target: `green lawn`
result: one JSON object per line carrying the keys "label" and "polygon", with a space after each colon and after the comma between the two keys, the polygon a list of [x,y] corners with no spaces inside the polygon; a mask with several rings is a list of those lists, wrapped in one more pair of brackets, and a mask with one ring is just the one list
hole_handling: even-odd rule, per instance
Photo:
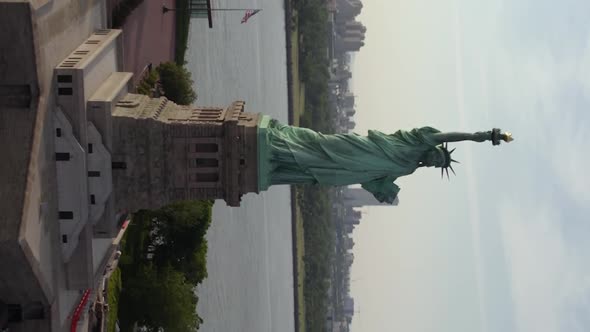
{"label": "green lawn", "polygon": [[[299,68],[299,37],[297,13],[294,8],[292,12],[293,17],[290,38],[290,46],[291,64],[290,68],[292,80],[293,112],[293,121],[292,125],[296,126],[300,126],[300,119],[303,113],[305,105],[305,88],[303,82],[300,81]],[[295,242],[296,240],[296,253],[297,273],[296,277],[297,289],[297,299],[299,332],[306,332],[306,316],[304,292],[305,277],[304,250],[304,235],[303,220],[298,198],[299,195],[297,190],[294,191],[297,193],[294,197],[296,201],[295,205],[296,209],[295,214],[296,232]]]}
{"label": "green lawn", "polygon": [[298,194],[295,195],[296,203],[296,213],[295,211],[296,219],[296,229],[297,269],[298,273],[297,276],[297,286],[298,300],[297,304],[299,309],[298,314],[299,328],[299,332],[306,332],[305,305],[304,291],[305,275],[304,253],[305,255],[303,220],[298,199],[297,198]]}
{"label": "green lawn", "polygon": [[[300,79],[299,70],[300,72],[299,63],[299,33],[296,22],[292,30],[290,39],[291,47],[291,58],[292,60],[291,71],[293,82],[292,81],[293,111],[293,125],[298,126],[300,125],[300,117],[303,115],[305,106],[305,85]],[[295,17],[298,16],[294,12]],[[295,22],[298,20],[295,18]]]}
{"label": "green lawn", "polygon": [[118,310],[119,296],[122,289],[122,285],[121,272],[118,267],[111,275],[108,281],[107,292],[107,299],[109,307],[109,310],[107,314],[107,332],[114,332],[116,323],[118,318]]}
{"label": "green lawn", "polygon": [[[300,119],[304,112],[305,104],[305,84],[300,80],[299,55],[299,44],[298,15],[296,10],[292,9],[292,24],[290,38],[290,48],[291,64],[290,68],[292,80],[291,92],[293,97],[293,126],[300,126]],[[295,242],[296,240],[296,252],[297,274],[296,278],[297,288],[297,299],[299,332],[306,332],[306,316],[304,290],[305,278],[304,249],[304,238],[303,217],[300,209],[299,198],[299,192],[295,190],[296,209],[295,214],[296,232]],[[291,7],[295,4],[291,3]]]}

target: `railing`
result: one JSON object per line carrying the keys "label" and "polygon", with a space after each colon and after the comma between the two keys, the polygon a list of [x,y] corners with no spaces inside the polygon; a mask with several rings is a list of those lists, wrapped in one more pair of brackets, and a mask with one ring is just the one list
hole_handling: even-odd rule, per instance
{"label": "railing", "polygon": [[207,18],[208,20],[209,28],[212,28],[212,17],[211,0],[188,0],[188,8],[169,8],[165,6],[162,7],[163,14],[172,11],[177,11],[184,12],[188,11],[190,18]]}
{"label": "railing", "polygon": [[70,331],[73,332],[77,332],[77,328],[79,320],[86,307],[89,297],[91,293],[91,289],[86,289],[83,294],[79,304],[78,305],[74,311],[72,318]]}
{"label": "railing", "polygon": [[211,0],[189,0],[189,10],[192,18],[207,18],[209,23],[209,27],[212,28],[212,17],[211,4]]}

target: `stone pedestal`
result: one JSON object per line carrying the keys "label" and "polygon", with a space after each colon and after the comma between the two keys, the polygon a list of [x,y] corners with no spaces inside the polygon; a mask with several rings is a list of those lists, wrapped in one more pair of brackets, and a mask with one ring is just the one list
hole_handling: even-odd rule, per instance
{"label": "stone pedestal", "polygon": [[154,209],[175,201],[191,199],[224,199],[229,206],[239,206],[242,195],[249,192],[258,192],[258,166],[257,129],[260,118],[260,114],[244,113],[244,102],[238,101],[224,109],[215,107],[211,108],[180,106],[164,98],[151,99],[145,96],[129,94],[118,103],[113,115],[113,178],[117,210],[125,209],[132,211],[144,208]]}

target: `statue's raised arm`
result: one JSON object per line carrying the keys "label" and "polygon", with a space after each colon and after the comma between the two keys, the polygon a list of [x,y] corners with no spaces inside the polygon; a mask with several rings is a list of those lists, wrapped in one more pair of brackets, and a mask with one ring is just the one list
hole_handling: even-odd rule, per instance
{"label": "statue's raised arm", "polygon": [[509,142],[513,140],[511,133],[507,132],[501,133],[501,129],[495,128],[490,131],[477,132],[473,133],[455,132],[438,133],[432,134],[432,137],[440,144],[452,142],[466,141],[483,142],[488,141],[492,141],[493,145],[499,145],[501,141]]}

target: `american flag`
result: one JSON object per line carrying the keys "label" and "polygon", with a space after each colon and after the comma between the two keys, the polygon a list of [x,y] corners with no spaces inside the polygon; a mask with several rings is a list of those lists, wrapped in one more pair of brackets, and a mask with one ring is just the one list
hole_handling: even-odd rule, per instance
{"label": "american flag", "polygon": [[260,12],[260,9],[257,9],[253,10],[246,10],[245,14],[241,21],[242,24],[246,23],[249,19],[257,13]]}

